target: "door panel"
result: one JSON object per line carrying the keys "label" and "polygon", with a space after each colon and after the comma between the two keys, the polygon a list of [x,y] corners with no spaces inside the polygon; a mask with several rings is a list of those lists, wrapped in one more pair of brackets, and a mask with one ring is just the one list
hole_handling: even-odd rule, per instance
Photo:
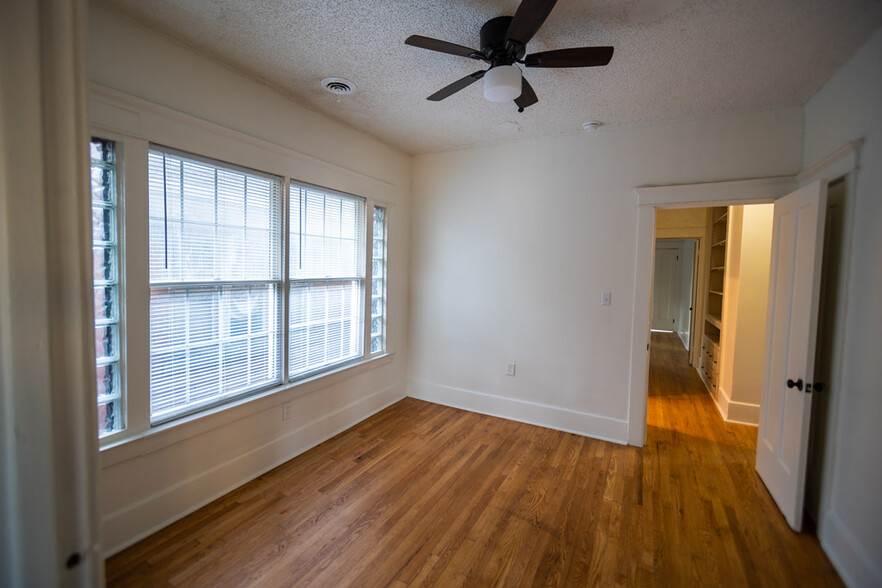
{"label": "door panel", "polygon": [[[812,381],[820,281],[820,272],[827,183],[818,181],[776,201],[774,211],[769,301],[770,314],[767,321],[766,360],[757,447],[756,469],[790,525],[796,532],[801,529],[811,394],[808,389]],[[802,381],[802,390],[787,385],[787,380]]]}
{"label": "door panel", "polygon": [[679,250],[674,247],[659,245],[656,248],[654,274],[652,329],[658,330],[675,331],[679,328],[676,320],[679,310],[679,286],[680,280],[679,265]]}

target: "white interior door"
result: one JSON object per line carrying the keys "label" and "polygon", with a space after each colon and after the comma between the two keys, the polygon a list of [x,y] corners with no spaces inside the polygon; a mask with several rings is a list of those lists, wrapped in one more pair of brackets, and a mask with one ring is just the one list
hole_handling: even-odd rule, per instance
{"label": "white interior door", "polygon": [[679,250],[677,246],[665,243],[658,243],[656,247],[654,272],[652,329],[657,330],[678,331],[677,319],[679,311],[679,295],[680,275]]}
{"label": "white interior door", "polygon": [[756,469],[790,526],[796,531],[801,530],[802,519],[815,347],[826,202],[826,182],[818,181],[776,201],[774,207],[766,346],[767,354],[763,377],[763,388],[757,446]]}

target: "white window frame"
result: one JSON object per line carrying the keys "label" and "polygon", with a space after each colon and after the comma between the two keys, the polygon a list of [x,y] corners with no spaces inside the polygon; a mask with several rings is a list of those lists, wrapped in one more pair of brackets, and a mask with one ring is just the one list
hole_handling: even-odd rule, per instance
{"label": "white window frame", "polygon": [[[225,422],[264,410],[389,363],[394,355],[386,308],[386,350],[370,355],[370,269],[372,247],[373,209],[375,204],[386,209],[387,246],[395,204],[391,199],[397,188],[385,182],[256,138],[111,90],[93,85],[90,97],[91,135],[116,142],[118,158],[119,217],[121,301],[121,373],[123,377],[125,429],[100,438],[101,450],[123,446],[137,439],[153,438],[150,446],[159,447]],[[293,380],[287,376],[288,316],[283,314],[282,363],[282,384],[269,389],[235,398],[224,404],[166,422],[151,425],[149,399],[149,246],[147,182],[148,174],[148,150],[151,143],[170,146],[184,153],[220,161],[282,177],[283,215],[287,219],[288,181],[315,186],[330,193],[360,196],[365,203],[364,343],[361,356],[343,365],[333,365],[324,370]],[[283,263],[283,312],[288,310],[288,264]],[[285,224],[283,233],[286,263],[289,234]],[[115,460],[128,453],[113,452]]]}
{"label": "white window frame", "polygon": [[[226,170],[264,179],[276,183],[277,188],[274,214],[278,215],[276,227],[272,227],[280,233],[276,235],[277,245],[280,249],[274,252],[268,251],[268,255],[276,254],[275,260],[278,265],[276,277],[258,280],[240,279],[221,279],[192,281],[184,280],[150,280],[150,301],[181,290],[188,291],[201,289],[222,291],[228,287],[234,288],[253,286],[268,287],[275,292],[275,303],[278,309],[275,321],[279,328],[279,334],[274,343],[276,356],[276,381],[260,385],[227,395],[219,394],[204,401],[182,409],[163,414],[154,415],[151,402],[151,425],[156,426],[207,410],[262,391],[277,388],[286,382],[281,371],[284,363],[281,347],[285,337],[285,326],[281,322],[285,312],[284,289],[284,271],[281,266],[286,256],[287,245],[284,238],[286,213],[285,208],[285,194],[281,191],[286,183],[285,178],[257,170],[156,144],[150,142],[148,156],[155,153],[208,166],[217,170]],[[189,356],[190,350],[188,345],[183,352]]]}
{"label": "white window frame", "polygon": [[[365,316],[370,312],[370,307],[365,305],[364,300],[368,282],[367,271],[370,260],[369,255],[370,233],[369,212],[373,206],[363,197],[299,181],[293,178],[287,178],[286,209],[286,224],[288,228],[285,232],[286,270],[285,282],[287,291],[285,309],[286,325],[284,331],[286,350],[285,374],[289,382],[295,382],[313,377],[320,374],[363,361],[369,356],[365,347]],[[360,202],[362,213],[362,235],[365,241],[362,262],[362,276],[354,275],[329,277],[295,278],[290,275],[291,233],[291,216],[290,191],[293,186],[318,192],[326,196],[335,196]],[[321,282],[360,282],[362,299],[361,304],[362,321],[361,330],[362,338],[360,356],[346,359],[327,365],[291,375],[290,362],[291,358],[289,346],[290,342],[290,292],[294,284],[308,284]]]}

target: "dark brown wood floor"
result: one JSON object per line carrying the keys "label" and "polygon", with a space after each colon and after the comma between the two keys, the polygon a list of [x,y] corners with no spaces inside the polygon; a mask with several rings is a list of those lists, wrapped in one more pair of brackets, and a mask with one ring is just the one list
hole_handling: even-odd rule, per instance
{"label": "dark brown wood floor", "polygon": [[409,399],[404,400],[179,521],[106,561],[109,586],[352,586],[457,585],[648,586],[841,586],[841,582],[812,534],[792,534],[753,469],[756,428],[724,424],[694,370],[686,365],[685,352],[674,335],[652,334],[648,442],[642,450]]}

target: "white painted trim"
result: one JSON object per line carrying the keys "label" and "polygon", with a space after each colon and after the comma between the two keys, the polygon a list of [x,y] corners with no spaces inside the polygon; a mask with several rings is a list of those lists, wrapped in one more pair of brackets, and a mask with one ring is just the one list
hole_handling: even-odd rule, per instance
{"label": "white painted trim", "polygon": [[722,203],[738,202],[739,204],[758,203],[767,203],[796,189],[794,178],[786,176],[768,178],[739,180],[706,183],[639,187],[634,190],[637,206],[649,206],[658,205],[667,208],[676,208],[720,205]]}
{"label": "white painted trim", "polygon": [[775,178],[729,181],[713,183],[638,188],[634,190],[638,206],[637,244],[635,257],[634,302],[632,323],[628,421],[628,441],[630,445],[641,446],[645,444],[647,415],[646,410],[648,393],[649,329],[651,318],[651,283],[655,233],[655,207],[672,208],[712,206],[725,204],[768,203],[792,191],[796,184],[794,178],[776,177]]}
{"label": "white painted trim", "polygon": [[254,136],[93,83],[89,87],[89,113],[94,127],[153,142],[173,148],[232,163],[279,176],[285,176],[320,187],[368,198],[384,206],[394,208],[403,187]]}
{"label": "white painted trim", "polygon": [[123,439],[116,444],[103,448],[100,455],[100,468],[106,468],[130,459],[148,454],[242,419],[276,406],[319,391],[392,362],[392,354],[379,356],[330,372],[326,372],[312,378],[276,388],[229,403],[174,421],[149,429],[140,435]]}
{"label": "white painted trim", "polygon": [[0,419],[2,458],[0,469],[0,586],[103,586],[103,563],[99,554],[97,448],[89,177],[86,90],[86,2],[82,0],[22,0],[0,3],[0,226],[0,281]]}
{"label": "white painted trim", "polygon": [[627,423],[622,420],[535,402],[511,398],[409,378],[408,377],[407,396],[486,415],[493,416],[622,444],[627,442]]}
{"label": "white painted trim", "polygon": [[[364,397],[288,432],[258,447],[149,496],[103,517],[102,523],[105,546],[104,557],[109,557],[177,520],[193,512],[233,490],[305,452],[397,402],[405,397],[403,383],[399,382],[375,393]],[[202,493],[202,488],[220,488],[194,502],[193,497]],[[132,529],[139,530],[132,535]]]}
{"label": "white painted trim", "polygon": [[864,142],[863,137],[844,145],[822,160],[806,168],[794,178],[800,187],[820,179],[830,182],[859,168],[859,154]]}
{"label": "white painted trim", "polygon": [[860,543],[850,533],[845,525],[834,511],[827,511],[818,534],[823,548],[836,569],[842,577],[846,585],[853,587],[865,587],[882,586],[882,569],[875,565],[872,559],[865,551]]}
{"label": "white painted trim", "polygon": [[735,402],[730,400],[728,408],[728,417],[727,422],[757,427],[759,419],[760,405],[756,404],[740,402]]}
{"label": "white painted trim", "polygon": [[628,445],[641,446],[645,445],[647,419],[648,382],[650,333],[652,309],[652,281],[655,247],[655,238],[656,210],[654,206],[639,206],[638,211],[637,234],[637,244],[635,256],[635,289],[633,297],[632,318],[632,334],[628,404]]}
{"label": "white painted trim", "polygon": [[727,391],[721,387],[716,397],[711,396],[724,421],[728,423],[738,424],[758,427],[760,405],[756,404],[733,401]]}

